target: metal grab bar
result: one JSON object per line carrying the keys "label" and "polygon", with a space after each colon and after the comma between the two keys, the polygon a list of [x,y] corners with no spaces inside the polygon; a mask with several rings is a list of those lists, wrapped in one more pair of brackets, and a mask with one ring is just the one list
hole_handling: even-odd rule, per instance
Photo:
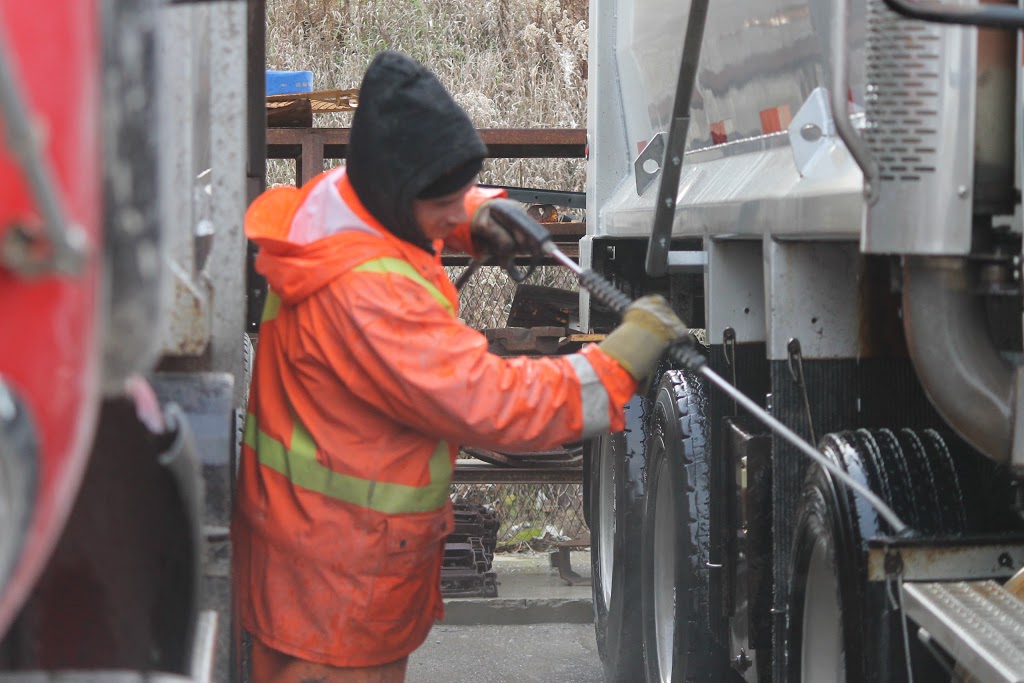
{"label": "metal grab bar", "polygon": [[1014,30],[1024,29],[1024,10],[1014,6],[996,5],[964,6],[951,5],[933,0],[883,0],[891,10],[905,17],[936,23]]}
{"label": "metal grab bar", "polygon": [[847,32],[849,9],[849,0],[835,0],[832,30],[833,62],[830,104],[833,119],[837,133],[862,171],[864,178],[863,192],[869,203],[873,204],[878,199],[879,171],[876,161],[850,120],[848,109],[849,78],[848,73],[848,49]]}
{"label": "metal grab bar", "polygon": [[692,0],[685,37],[673,108],[672,119],[663,160],[654,218],[645,261],[645,272],[653,278],[666,275],[682,164],[685,150],[690,119],[690,104],[698,67],[709,4],[709,0]]}

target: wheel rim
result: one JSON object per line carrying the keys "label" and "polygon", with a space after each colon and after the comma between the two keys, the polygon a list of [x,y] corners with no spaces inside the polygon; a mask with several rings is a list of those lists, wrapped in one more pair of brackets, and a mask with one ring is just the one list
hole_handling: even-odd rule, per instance
{"label": "wheel rim", "polygon": [[654,558],[653,569],[654,616],[657,660],[660,680],[664,683],[672,681],[674,655],[676,611],[676,541],[675,496],[667,464],[663,459],[656,489],[654,531],[655,545],[653,551]]}
{"label": "wheel rim", "polygon": [[840,608],[838,601],[838,580],[823,539],[816,539],[810,558],[807,573],[803,607],[801,654],[802,673],[801,680],[805,683],[815,683],[827,681],[844,682],[845,676],[843,639]]}
{"label": "wheel rim", "polygon": [[598,454],[599,459],[598,468],[598,521],[599,537],[598,541],[600,574],[600,589],[606,607],[610,602],[613,581],[615,525],[615,477],[614,459],[610,438],[602,438]]}

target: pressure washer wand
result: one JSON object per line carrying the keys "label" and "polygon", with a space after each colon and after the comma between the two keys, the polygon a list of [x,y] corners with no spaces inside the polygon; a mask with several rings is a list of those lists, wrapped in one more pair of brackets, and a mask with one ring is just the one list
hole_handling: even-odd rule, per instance
{"label": "pressure washer wand", "polygon": [[[910,529],[887,504],[865,486],[851,477],[838,465],[707,366],[706,360],[692,337],[673,344],[666,353],[673,362],[703,376],[772,430],[861,496],[884,518],[896,534],[910,533]],[[632,302],[629,298],[601,275],[589,269],[585,270],[558,248],[544,228],[515,204],[495,201],[491,209],[491,217],[515,236],[521,247],[529,248],[533,253],[542,253],[568,268],[576,275],[580,286],[588,291],[595,298],[621,316]]]}

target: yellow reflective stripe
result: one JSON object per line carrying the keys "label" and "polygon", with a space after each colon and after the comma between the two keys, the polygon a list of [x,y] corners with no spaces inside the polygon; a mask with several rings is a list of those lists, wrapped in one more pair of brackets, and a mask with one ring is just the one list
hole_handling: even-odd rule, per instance
{"label": "yellow reflective stripe", "polygon": [[412,264],[401,259],[393,258],[381,258],[365,262],[353,270],[359,272],[388,273],[404,276],[416,282],[425,288],[431,296],[451,314],[456,315],[451,303],[436,286],[421,275]]}
{"label": "yellow reflective stripe", "polygon": [[261,323],[273,320],[277,317],[281,303],[280,297],[272,291],[268,290],[267,293],[261,321]]}
{"label": "yellow reflective stripe", "polygon": [[450,495],[451,469],[447,442],[440,441],[429,460],[430,484],[420,487],[368,480],[342,474],[323,466],[316,458],[316,445],[308,431],[297,420],[293,425],[290,447],[286,449],[283,444],[258,429],[254,415],[248,414],[245,428],[245,443],[256,450],[260,463],[286,476],[292,484],[328,497],[382,513],[391,514],[432,511],[441,507]]}
{"label": "yellow reflective stripe", "polygon": [[244,436],[243,440],[244,444],[255,450],[257,448],[258,428],[257,422],[255,416],[251,413],[247,413],[247,415],[244,426]]}

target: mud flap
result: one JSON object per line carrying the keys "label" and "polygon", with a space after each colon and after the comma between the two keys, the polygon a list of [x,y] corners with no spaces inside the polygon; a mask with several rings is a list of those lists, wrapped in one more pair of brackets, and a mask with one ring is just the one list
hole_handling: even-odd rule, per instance
{"label": "mud flap", "polygon": [[6,667],[31,670],[106,669],[161,672],[189,675],[193,667],[203,541],[201,534],[202,497],[200,464],[190,431],[181,411],[173,403],[164,410],[165,431],[155,434],[140,421],[134,404],[128,399],[110,399],[103,404],[89,465],[67,524],[50,561],[0,649],[0,659]]}

